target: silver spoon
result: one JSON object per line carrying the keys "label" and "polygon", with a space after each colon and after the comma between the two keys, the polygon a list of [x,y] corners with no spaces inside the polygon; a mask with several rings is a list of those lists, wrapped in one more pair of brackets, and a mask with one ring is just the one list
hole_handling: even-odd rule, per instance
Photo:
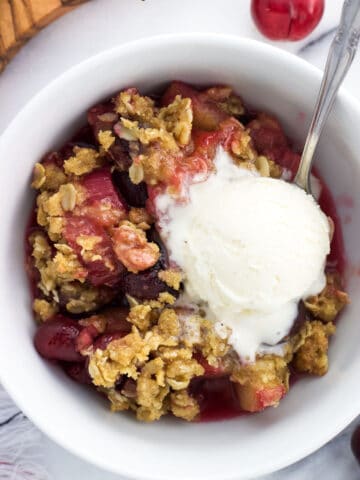
{"label": "silver spoon", "polygon": [[332,107],[338,91],[351,65],[355,55],[360,37],[360,0],[345,0],[342,11],[341,20],[334,39],[330,48],[323,78],[312,119],[299,167],[294,180],[295,184],[307,192],[311,194],[310,175],[314,154],[322,131]]}

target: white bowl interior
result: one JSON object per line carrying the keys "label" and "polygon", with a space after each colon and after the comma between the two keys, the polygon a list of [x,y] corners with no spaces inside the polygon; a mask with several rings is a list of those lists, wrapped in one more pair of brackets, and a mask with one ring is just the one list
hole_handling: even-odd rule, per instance
{"label": "white bowl interior", "polygon": [[[130,415],[109,413],[106,403],[93,392],[67,379],[61,371],[41,359],[33,349],[32,338],[35,328],[31,317],[29,295],[23,267],[23,240],[25,224],[33,196],[29,188],[29,179],[33,164],[48,150],[60,145],[80,122],[87,108],[125,86],[136,86],[142,91],[153,91],[172,79],[179,79],[198,84],[224,83],[232,85],[251,106],[277,114],[284,124],[289,135],[302,145],[320,81],[320,73],[298,59],[273,48],[252,41],[208,35],[198,36],[168,37],[142,41],[109,51],[73,69],[48,87],[29,104],[8,129],[0,141],[0,201],[3,206],[0,245],[2,299],[1,303],[0,372],[2,381],[20,407],[44,432],[69,450],[104,468],[139,479],[217,479],[248,478],[277,469],[299,459],[324,444],[359,413],[360,330],[358,326],[360,299],[357,295],[360,281],[360,252],[358,246],[360,223],[358,193],[360,186],[360,136],[357,131],[360,120],[360,107],[343,93],[338,99],[319,147],[317,165],[338,201],[348,258],[348,288],[352,297],[352,303],[343,315],[331,347],[329,372],[324,378],[303,380],[295,385],[279,407],[259,414],[217,423],[189,424],[169,419],[150,425],[138,423]],[[353,201],[353,207],[346,201],[350,196]]]}

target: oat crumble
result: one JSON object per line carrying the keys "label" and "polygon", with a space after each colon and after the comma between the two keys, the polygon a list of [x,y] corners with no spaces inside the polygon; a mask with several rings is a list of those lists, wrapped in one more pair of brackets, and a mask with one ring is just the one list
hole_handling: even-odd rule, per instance
{"label": "oat crumble", "polygon": [[[336,330],[334,322],[341,311],[349,302],[349,295],[344,291],[340,272],[327,271],[327,285],[322,292],[304,301],[305,321],[284,340],[286,355],[259,354],[254,363],[241,363],[229,342],[231,330],[208,319],[202,306],[180,306],[177,300],[183,289],[185,274],[165,258],[161,241],[154,237],[157,227],[151,203],[151,194],[166,191],[181,198],[187,181],[197,175],[206,177],[214,168],[213,162],[216,146],[221,145],[230,153],[238,167],[255,171],[263,177],[281,178],[285,169],[277,156],[289,154],[290,146],[276,119],[264,113],[250,115],[240,98],[228,86],[216,86],[200,92],[180,82],[173,82],[160,102],[141,94],[134,87],[122,91],[111,100],[90,109],[88,117],[92,140],[72,142],[63,151],[50,153],[34,166],[32,186],[36,191],[35,221],[28,233],[30,274],[34,295],[32,306],[35,318],[39,323],[39,332],[56,321],[79,329],[70,358],[48,357],[65,363],[80,355],[89,382],[108,398],[112,412],[131,410],[141,421],[154,421],[169,413],[188,421],[201,419],[204,397],[195,395],[192,387],[196,382],[225,379],[236,397],[242,411],[259,411],[269,406],[277,406],[289,389],[290,369],[318,376],[327,373],[329,340]],[[258,140],[264,132],[276,138],[278,150],[272,149]],[[114,172],[126,174],[126,182],[118,185],[114,180]]]}

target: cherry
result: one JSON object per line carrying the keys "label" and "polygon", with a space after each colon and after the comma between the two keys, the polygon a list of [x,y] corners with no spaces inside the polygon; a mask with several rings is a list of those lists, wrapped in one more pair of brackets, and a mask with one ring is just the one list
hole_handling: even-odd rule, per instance
{"label": "cherry", "polygon": [[354,431],[351,440],[351,448],[354,455],[359,464],[360,464],[360,425],[358,425]]}
{"label": "cherry", "polygon": [[124,279],[123,286],[125,293],[129,294],[129,295],[141,300],[147,300],[156,299],[161,292],[170,291],[169,287],[162,281],[158,278],[158,269],[153,268],[137,274],[131,273],[127,274]]}
{"label": "cherry", "polygon": [[320,21],[322,17],[324,9],[324,0],[252,0],[251,7],[252,16],[257,27],[263,35],[272,40],[287,40],[296,41],[304,38],[313,31]]}
{"label": "cherry", "polygon": [[135,185],[130,179],[128,172],[123,171],[115,170],[112,175],[113,181],[115,185],[120,193],[124,198],[128,204],[134,207],[144,207],[147,197],[147,190],[146,185],[143,181],[139,184]]}
{"label": "cherry", "polygon": [[74,362],[79,362],[85,360],[77,350],[76,340],[80,333],[81,328],[77,322],[68,318],[59,315],[44,323],[38,328],[34,338],[35,347],[41,356],[48,359],[67,361]]}
{"label": "cherry", "polygon": [[89,375],[86,363],[71,362],[71,363],[67,362],[66,364],[64,361],[63,367],[68,376],[78,383],[90,385],[92,384],[92,381],[90,375]]}

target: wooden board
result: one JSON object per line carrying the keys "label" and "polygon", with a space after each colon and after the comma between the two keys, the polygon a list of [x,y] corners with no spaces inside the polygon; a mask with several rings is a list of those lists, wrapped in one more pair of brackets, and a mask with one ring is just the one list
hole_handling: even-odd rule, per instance
{"label": "wooden board", "polygon": [[10,51],[14,49],[19,42],[17,41],[15,32],[15,28],[13,20],[12,11],[11,6],[9,0],[0,0],[0,38],[6,51]]}
{"label": "wooden board", "polygon": [[61,16],[67,13],[82,3],[84,3],[89,0],[0,0],[0,72],[3,70],[9,61],[16,53],[22,45],[38,31]]}
{"label": "wooden board", "polygon": [[15,32],[17,40],[23,41],[31,37],[36,31],[35,25],[33,23],[29,12],[25,4],[25,0],[10,0],[10,2],[15,29]]}
{"label": "wooden board", "polygon": [[31,16],[33,22],[37,28],[42,28],[66,13],[73,8],[64,6],[61,0],[25,0],[25,3]]}

